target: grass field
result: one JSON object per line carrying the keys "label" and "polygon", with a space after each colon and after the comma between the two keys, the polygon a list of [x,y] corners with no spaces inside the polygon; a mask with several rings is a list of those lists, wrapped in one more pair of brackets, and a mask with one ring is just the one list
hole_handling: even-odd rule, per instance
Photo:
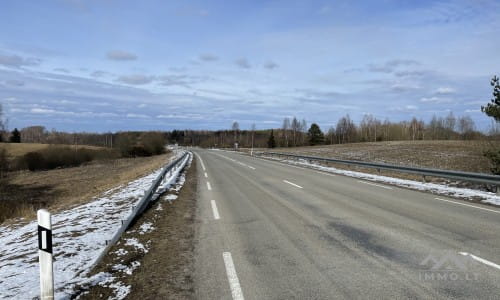
{"label": "grass field", "polygon": [[358,143],[338,145],[317,146],[290,148],[277,148],[272,151],[279,152],[288,152],[306,155],[353,160],[379,162],[400,165],[464,171],[475,172],[490,173],[490,162],[483,154],[485,150],[495,147],[500,148],[500,142],[495,143],[484,141],[447,141],[404,141],[382,142]]}
{"label": "grass field", "polygon": [[0,143],[0,149],[6,149],[8,155],[11,160],[24,155],[29,152],[38,151],[49,147],[50,146],[55,146],[68,147],[80,149],[95,149],[93,150],[104,149],[100,147],[82,145],[78,146],[70,145],[50,145],[46,144],[28,143]]}
{"label": "grass field", "polygon": [[[94,161],[79,167],[66,168],[35,172],[25,171],[12,172],[8,174],[7,180],[3,180],[0,184],[0,223],[12,218],[23,217],[30,219],[34,218],[36,210],[42,207],[47,208],[54,212],[84,203],[106,191],[145,175],[163,166],[167,161],[171,154],[166,154],[150,157],[132,158]],[[15,155],[19,155],[25,151],[31,151],[42,146],[32,145],[21,146],[15,145],[10,150]]]}

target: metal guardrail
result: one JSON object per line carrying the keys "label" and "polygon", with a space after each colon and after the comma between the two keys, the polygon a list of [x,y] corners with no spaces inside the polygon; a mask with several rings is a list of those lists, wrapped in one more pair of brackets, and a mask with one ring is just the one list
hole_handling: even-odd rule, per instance
{"label": "metal guardrail", "polygon": [[435,169],[393,165],[382,163],[377,163],[360,161],[336,159],[319,157],[298,155],[288,153],[270,152],[255,152],[256,155],[273,155],[285,157],[315,161],[335,163],[369,168],[373,168],[379,170],[388,170],[419,175],[436,177],[452,179],[493,185],[500,186],[500,176],[480,173],[466,172],[455,171]]}
{"label": "metal guardrail", "polygon": [[101,262],[101,261],[109,251],[113,245],[117,242],[123,233],[128,229],[135,219],[139,216],[145,211],[162,182],[167,176],[168,173],[173,170],[176,170],[179,164],[185,160],[190,154],[190,152],[185,152],[183,155],[167,165],[153,182],[151,186],[144,194],[142,198],[139,202],[133,209],[130,215],[124,220],[122,220],[122,224],[118,231],[114,235],[112,239],[108,241],[105,248],[96,260],[95,260],[90,269],[92,269]]}

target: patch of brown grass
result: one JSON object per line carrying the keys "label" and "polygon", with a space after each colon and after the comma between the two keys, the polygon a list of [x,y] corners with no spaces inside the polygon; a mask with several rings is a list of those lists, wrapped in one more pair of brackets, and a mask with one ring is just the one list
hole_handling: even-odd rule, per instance
{"label": "patch of brown grass", "polygon": [[108,190],[131,181],[147,174],[161,167],[167,163],[171,154],[159,155],[160,156],[97,161],[78,167],[35,172],[24,171],[12,172],[0,185],[0,223],[13,218],[22,217],[33,220],[36,214],[36,210],[43,207],[55,212],[88,202],[93,198]]}
{"label": "patch of brown grass", "polygon": [[7,153],[10,159],[14,159],[22,156],[29,152],[33,152],[48,148],[49,146],[53,146],[69,147],[72,149],[92,149],[96,150],[105,148],[101,147],[81,145],[77,146],[73,145],[54,145],[34,143],[0,143],[0,149],[2,148],[7,150]]}

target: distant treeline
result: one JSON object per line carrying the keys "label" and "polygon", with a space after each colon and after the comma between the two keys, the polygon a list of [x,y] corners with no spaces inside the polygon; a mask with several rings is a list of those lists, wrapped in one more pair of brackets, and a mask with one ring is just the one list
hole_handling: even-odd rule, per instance
{"label": "distant treeline", "polygon": [[382,121],[370,115],[365,115],[361,121],[357,124],[347,115],[339,119],[336,125],[325,129],[308,126],[306,120],[300,120],[296,118],[284,118],[281,128],[255,130],[240,130],[237,122],[233,123],[230,129],[213,131],[205,130],[175,130],[168,132],[129,132],[107,133],[69,133],[52,130],[48,131],[42,126],[31,126],[20,130],[20,141],[28,143],[35,143],[100,146],[116,149],[125,157],[154,155],[162,152],[166,143],[176,143],[183,145],[206,147],[234,147],[236,142],[241,147],[268,147],[272,131],[275,141],[275,146],[282,147],[289,147],[319,144],[339,144],[359,142],[414,140],[461,140],[483,139],[499,135],[498,130],[491,130],[488,134],[476,130],[474,122],[469,116],[462,116],[456,117],[451,113],[444,117],[435,116],[428,122],[414,118],[408,121],[392,122],[387,119]]}
{"label": "distant treeline", "polygon": [[387,119],[382,121],[370,115],[366,115],[358,125],[347,115],[339,119],[336,125],[329,128],[324,131],[313,123],[309,127],[304,119],[300,121],[296,118],[285,118],[280,128],[260,130],[240,130],[236,122],[227,130],[208,131],[192,130],[175,130],[168,133],[168,138],[171,143],[177,143],[181,145],[189,145],[205,147],[234,147],[235,142],[241,147],[251,147],[253,142],[253,146],[262,148],[272,146],[270,139],[272,132],[275,147],[290,147],[323,144],[339,144],[361,142],[388,141],[413,140],[463,140],[484,139],[499,135],[498,131],[493,129],[487,134],[476,130],[474,122],[469,116],[456,117],[451,113],[444,117],[434,116],[429,123],[413,118],[409,121],[392,122]]}

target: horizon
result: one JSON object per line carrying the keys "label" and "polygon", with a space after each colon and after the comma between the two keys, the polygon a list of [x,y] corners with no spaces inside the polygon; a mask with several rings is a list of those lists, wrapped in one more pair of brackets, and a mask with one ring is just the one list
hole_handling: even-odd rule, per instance
{"label": "horizon", "polygon": [[491,100],[490,78],[498,74],[500,41],[496,37],[500,32],[500,3],[496,1],[366,1],[355,3],[347,1],[284,1],[240,3],[219,1],[182,3],[158,2],[60,0],[45,2],[4,2],[0,14],[0,100],[11,129],[36,125],[67,132],[107,132],[153,130],[227,130],[235,120],[246,131],[254,122],[259,130],[280,128],[284,117],[304,119],[310,124],[315,122],[325,131],[348,113],[357,125],[365,114],[370,114],[383,122],[387,117],[392,123],[415,118],[428,122],[433,116],[444,117],[451,111],[456,117],[470,115],[479,131],[487,131],[493,122],[479,110]]}

